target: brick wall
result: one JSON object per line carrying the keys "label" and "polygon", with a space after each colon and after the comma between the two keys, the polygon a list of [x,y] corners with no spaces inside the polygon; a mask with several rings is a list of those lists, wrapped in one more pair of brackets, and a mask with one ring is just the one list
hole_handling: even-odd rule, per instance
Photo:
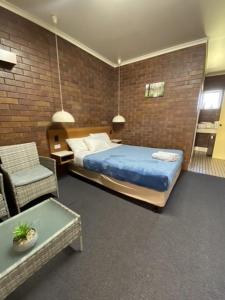
{"label": "brick wall", "polygon": [[[191,153],[197,117],[197,106],[198,98],[204,75],[205,54],[206,52],[205,45],[201,45],[188,48],[135,63],[121,67],[121,113],[126,119],[126,124],[118,130],[117,137],[121,137],[125,143],[148,146],[167,148],[175,148],[185,150],[185,167],[187,167]],[[164,97],[154,98],[145,98],[144,95],[146,83],[160,82],[165,80],[165,92]]]}
{"label": "brick wall", "polygon": [[[0,7],[0,48],[15,52],[17,55],[18,62],[16,66],[11,69],[7,68],[0,64],[0,145],[36,141],[40,154],[48,154],[48,148],[46,138],[46,129],[50,124],[51,116],[55,111],[60,109],[58,87],[56,56],[54,35],[46,30]],[[113,116],[114,109],[113,105],[114,95],[114,69],[75,46],[59,38],[59,43],[64,102],[64,108],[73,114],[76,120],[75,126],[96,126],[110,124]]]}
{"label": "brick wall", "polygon": [[[180,148],[185,150],[185,159],[187,164],[190,156],[197,113],[197,100],[203,76],[205,53],[205,46],[197,46],[125,66],[121,70],[121,113],[126,117],[127,121],[124,128],[118,130],[116,136],[123,138],[124,142],[131,144],[157,147]],[[36,141],[41,154],[48,154],[48,148],[46,138],[46,130],[50,123],[52,114],[60,108],[59,102],[54,35],[46,30],[0,7],[0,47],[17,53],[18,63],[11,71],[0,66],[0,145]],[[111,124],[111,120],[116,111],[116,104],[115,89],[117,81],[117,71],[75,46],[59,38],[60,55],[64,101],[64,107],[75,116],[76,120],[75,126],[95,126]],[[165,81],[165,97],[156,99],[144,98],[145,83]]]}

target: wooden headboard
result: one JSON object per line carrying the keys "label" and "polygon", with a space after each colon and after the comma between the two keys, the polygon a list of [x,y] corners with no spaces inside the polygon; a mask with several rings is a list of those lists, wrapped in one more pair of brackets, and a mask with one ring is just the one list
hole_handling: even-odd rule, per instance
{"label": "wooden headboard", "polygon": [[[93,127],[73,128],[58,128],[48,129],[47,134],[49,146],[50,153],[51,153],[64,150],[69,150],[68,146],[65,140],[68,138],[76,138],[88,136],[91,133],[97,133],[106,132],[110,137],[112,134],[112,127],[108,126],[103,126],[101,127]],[[56,145],[60,145],[60,148],[55,148]]]}

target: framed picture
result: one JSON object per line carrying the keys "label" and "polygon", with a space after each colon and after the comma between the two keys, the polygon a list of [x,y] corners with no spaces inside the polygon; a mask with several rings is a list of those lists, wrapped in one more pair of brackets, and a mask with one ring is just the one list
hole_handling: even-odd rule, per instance
{"label": "framed picture", "polygon": [[145,89],[145,97],[151,97],[155,98],[156,97],[160,97],[164,96],[164,94],[165,82],[160,82],[156,83],[152,83],[146,84]]}

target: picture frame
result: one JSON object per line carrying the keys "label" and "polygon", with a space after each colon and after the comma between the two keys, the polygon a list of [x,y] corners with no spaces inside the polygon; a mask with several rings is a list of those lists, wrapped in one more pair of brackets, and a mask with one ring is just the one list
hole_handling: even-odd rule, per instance
{"label": "picture frame", "polygon": [[158,82],[156,83],[147,83],[145,86],[145,97],[152,98],[163,97],[164,95],[165,86],[165,82]]}

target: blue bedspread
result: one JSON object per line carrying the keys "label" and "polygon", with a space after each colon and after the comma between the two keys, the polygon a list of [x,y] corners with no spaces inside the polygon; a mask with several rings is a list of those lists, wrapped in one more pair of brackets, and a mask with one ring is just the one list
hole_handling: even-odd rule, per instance
{"label": "blue bedspread", "polygon": [[179,150],[164,150],[166,151],[178,153],[180,157],[178,161],[172,162],[160,161],[152,158],[152,153],[163,149],[150,148],[144,147],[121,145],[121,146],[96,153],[85,156],[83,164],[86,169],[107,175],[111,177],[119,180],[128,182],[145,187],[151,188],[160,191],[166,191],[168,188],[178,170],[181,166],[183,159],[183,152]]}

